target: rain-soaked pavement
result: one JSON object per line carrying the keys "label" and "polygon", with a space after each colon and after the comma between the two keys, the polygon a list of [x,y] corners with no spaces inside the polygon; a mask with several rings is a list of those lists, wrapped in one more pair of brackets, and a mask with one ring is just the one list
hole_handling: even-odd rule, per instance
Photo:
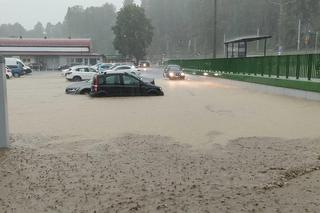
{"label": "rain-soaked pavement", "polygon": [[317,212],[320,202],[319,178],[320,160],[319,131],[320,103],[256,90],[253,84],[251,89],[245,84],[201,76],[188,76],[186,81],[171,81],[163,79],[161,69],[150,69],[143,74],[157,78],[155,83],[163,87],[165,97],[95,98],[84,96],[65,95],[64,90],[69,83],[56,72],[44,72],[8,81],[9,115],[11,141],[11,149],[0,152],[0,211],[7,212],[262,212]]}

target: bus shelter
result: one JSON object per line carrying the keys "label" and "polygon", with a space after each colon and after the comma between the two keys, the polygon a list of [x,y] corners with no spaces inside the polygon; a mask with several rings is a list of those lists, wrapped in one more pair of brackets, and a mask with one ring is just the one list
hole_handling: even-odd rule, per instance
{"label": "bus shelter", "polygon": [[269,39],[273,37],[268,35],[260,36],[254,35],[256,36],[248,36],[236,38],[231,40],[225,41],[226,53],[226,57],[228,58],[247,57],[248,51],[248,43],[262,40],[264,41],[264,56],[266,56],[267,42],[268,38]]}

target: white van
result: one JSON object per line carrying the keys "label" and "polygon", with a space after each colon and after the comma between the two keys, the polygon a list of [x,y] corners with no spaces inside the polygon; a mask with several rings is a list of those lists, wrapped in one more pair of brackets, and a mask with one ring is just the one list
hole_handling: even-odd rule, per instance
{"label": "white van", "polygon": [[19,66],[24,67],[26,66],[20,59],[14,58],[5,58],[5,65],[8,66],[21,65]]}

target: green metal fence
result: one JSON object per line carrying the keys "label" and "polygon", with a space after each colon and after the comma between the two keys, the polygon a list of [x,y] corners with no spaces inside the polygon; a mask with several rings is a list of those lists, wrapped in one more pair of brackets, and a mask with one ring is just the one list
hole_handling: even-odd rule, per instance
{"label": "green metal fence", "polygon": [[306,79],[310,80],[315,79],[320,79],[320,54],[309,54],[307,55],[294,55],[274,56],[258,57],[240,58],[206,59],[175,60],[168,61],[168,64],[177,64],[187,69],[195,70],[204,72],[209,71],[226,73],[237,74],[243,74],[270,77],[275,77],[279,78],[282,77],[286,78],[293,77],[297,79]]}

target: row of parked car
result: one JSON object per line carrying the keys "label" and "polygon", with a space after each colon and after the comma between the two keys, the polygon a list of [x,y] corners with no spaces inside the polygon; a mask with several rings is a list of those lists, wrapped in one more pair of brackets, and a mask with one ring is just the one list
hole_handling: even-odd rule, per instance
{"label": "row of parked car", "polygon": [[133,65],[123,64],[106,64],[102,63],[91,67],[87,66],[75,66],[68,69],[62,71],[62,75],[66,77],[66,79],[71,81],[75,81],[77,82],[68,86],[65,91],[68,94],[89,94],[93,97],[110,96],[163,96],[164,94],[161,87],[155,86],[155,80],[150,78],[143,77],[140,70]]}
{"label": "row of parked car", "polygon": [[66,77],[67,80],[74,81],[79,81],[88,80],[92,79],[93,76],[98,73],[104,73],[112,71],[125,71],[133,74],[139,76],[141,75],[141,71],[133,65],[121,64],[110,64],[102,63],[92,66],[88,66],[82,65],[74,66],[64,70],[62,70],[62,75]]}

